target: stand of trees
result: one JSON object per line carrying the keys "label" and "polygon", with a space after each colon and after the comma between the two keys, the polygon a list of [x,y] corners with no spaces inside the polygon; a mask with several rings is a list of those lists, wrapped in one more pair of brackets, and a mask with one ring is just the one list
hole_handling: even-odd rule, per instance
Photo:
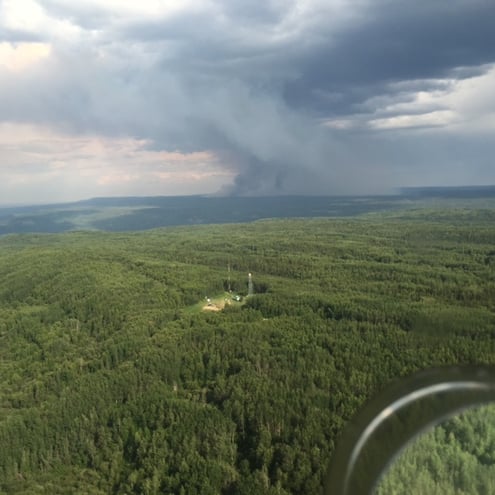
{"label": "stand of trees", "polygon": [[[365,401],[392,379],[429,366],[458,363],[495,363],[495,213],[491,211],[413,212],[349,219],[276,220],[240,225],[187,227],[121,234],[75,232],[55,235],[20,235],[0,237],[0,493],[172,494],[318,494],[332,452],[345,423]],[[459,490],[495,463],[491,448],[474,448],[478,426],[464,427],[454,422],[434,434],[423,449],[438,453],[439,461],[428,472],[439,487],[444,477],[459,471]],[[201,312],[196,303],[224,291],[228,262],[231,266],[231,285],[247,293],[247,273],[252,271],[256,294],[241,307],[233,305],[220,312]],[[449,458],[460,450],[475,460],[463,470]],[[440,441],[452,446],[443,454],[434,448]],[[400,479],[411,479],[391,474],[392,494]],[[495,434],[483,432],[495,446]],[[410,466],[423,469],[415,459]]]}
{"label": "stand of trees", "polygon": [[490,494],[495,492],[495,406],[489,405],[463,414],[439,426],[432,431],[419,437],[412,445],[408,447],[392,465],[379,484],[377,495],[388,495],[400,493],[416,495],[426,494],[451,495],[469,495]]}

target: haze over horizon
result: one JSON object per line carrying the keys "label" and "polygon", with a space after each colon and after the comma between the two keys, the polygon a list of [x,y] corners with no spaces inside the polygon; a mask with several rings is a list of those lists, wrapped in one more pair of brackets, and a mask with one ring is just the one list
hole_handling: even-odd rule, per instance
{"label": "haze over horizon", "polygon": [[490,0],[454,0],[450,2],[371,0],[268,0],[258,5],[250,0],[70,0],[0,0],[0,204],[63,202],[95,197],[209,194],[376,194],[407,186],[449,186],[495,184],[495,100],[492,95],[495,84],[495,3]]}

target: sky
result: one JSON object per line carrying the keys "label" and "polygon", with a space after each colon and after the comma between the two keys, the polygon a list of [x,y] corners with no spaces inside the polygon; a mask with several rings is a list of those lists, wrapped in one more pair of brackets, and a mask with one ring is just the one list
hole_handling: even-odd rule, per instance
{"label": "sky", "polygon": [[495,1],[487,0],[0,0],[0,204],[63,202],[93,197],[204,194],[231,195],[303,194],[386,194],[407,186],[449,186],[495,184],[495,28]]}

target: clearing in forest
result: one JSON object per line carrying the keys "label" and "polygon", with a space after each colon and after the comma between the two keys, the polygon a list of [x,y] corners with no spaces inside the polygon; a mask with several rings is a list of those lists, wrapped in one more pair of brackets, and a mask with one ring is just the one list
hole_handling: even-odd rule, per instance
{"label": "clearing in forest", "polygon": [[210,298],[206,297],[201,301],[190,308],[194,311],[212,311],[214,312],[223,310],[227,306],[240,306],[244,304],[244,301],[242,297],[225,292],[221,294],[214,296]]}

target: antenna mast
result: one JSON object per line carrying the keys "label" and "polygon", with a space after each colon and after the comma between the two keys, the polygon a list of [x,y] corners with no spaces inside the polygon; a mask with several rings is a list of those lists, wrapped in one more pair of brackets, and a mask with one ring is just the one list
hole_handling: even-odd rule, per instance
{"label": "antenna mast", "polygon": [[248,275],[248,296],[252,296],[253,294],[253,288],[252,275],[250,272]]}

